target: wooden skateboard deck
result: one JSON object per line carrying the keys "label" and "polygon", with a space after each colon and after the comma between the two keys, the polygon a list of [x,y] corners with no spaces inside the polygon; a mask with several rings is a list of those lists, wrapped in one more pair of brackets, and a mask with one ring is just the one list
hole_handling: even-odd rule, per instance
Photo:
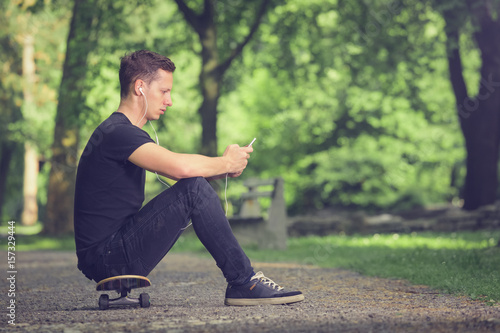
{"label": "wooden skateboard deck", "polygon": [[124,289],[133,289],[152,286],[149,279],[145,277],[136,275],[122,275],[108,278],[100,281],[97,285],[96,290],[99,291],[106,291],[113,290],[120,291]]}

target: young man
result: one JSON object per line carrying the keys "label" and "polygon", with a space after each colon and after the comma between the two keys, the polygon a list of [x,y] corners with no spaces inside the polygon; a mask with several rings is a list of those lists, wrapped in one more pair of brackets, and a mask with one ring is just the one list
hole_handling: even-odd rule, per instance
{"label": "young man", "polygon": [[[121,100],[117,111],[113,113],[95,130],[82,154],[77,171],[74,220],[78,267],[87,277],[97,282],[108,277],[127,274],[147,276],[168,252],[191,220],[194,230],[203,244],[212,255],[227,281],[225,305],[285,304],[301,301],[305,298],[300,291],[287,292],[260,272],[255,274],[249,260],[234,237],[217,195],[206,179],[226,177],[239,177],[246,167],[253,148],[229,145],[221,157],[210,157],[193,154],[178,154],[157,145],[141,127],[148,121],[159,119],[172,104],[171,93],[175,66],[170,59],[153,52],[141,50],[122,57],[119,75],[121,90]],[[145,169],[178,181],[175,185],[164,191],[141,208],[144,200]]]}

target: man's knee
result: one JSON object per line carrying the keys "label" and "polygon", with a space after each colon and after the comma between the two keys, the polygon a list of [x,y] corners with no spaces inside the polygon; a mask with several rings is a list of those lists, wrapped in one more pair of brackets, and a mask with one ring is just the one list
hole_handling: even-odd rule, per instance
{"label": "man's knee", "polygon": [[216,192],[211,185],[205,178],[201,177],[195,177],[191,178],[181,179],[178,183],[183,189],[184,191],[189,192],[195,194],[196,197],[201,198],[209,199],[210,198],[218,200],[218,196]]}
{"label": "man's knee", "polygon": [[190,190],[195,188],[196,192],[199,188],[212,188],[206,179],[202,177],[193,177],[191,178],[185,178],[178,181],[177,184]]}
{"label": "man's knee", "polygon": [[199,182],[203,181],[207,182],[206,181],[203,177],[194,177],[190,178],[184,178],[178,181],[177,184],[182,184],[186,186],[193,185]]}

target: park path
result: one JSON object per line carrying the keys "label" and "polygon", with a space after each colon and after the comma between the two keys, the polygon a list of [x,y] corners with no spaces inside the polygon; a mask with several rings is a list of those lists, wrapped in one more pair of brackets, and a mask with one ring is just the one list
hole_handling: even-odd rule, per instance
{"label": "park path", "polygon": [[8,325],[7,292],[2,293],[2,323],[0,331],[27,332],[255,332],[500,332],[500,306],[491,306],[463,297],[444,295],[424,286],[411,285],[404,281],[364,277],[350,271],[280,263],[253,263],[256,270],[262,270],[267,276],[284,285],[302,290],[307,298],[303,302],[285,306],[227,307],[223,303],[226,284],[213,259],[186,254],[168,254],[150,276],[153,286],[143,290],[151,295],[151,308],[134,308],[98,310],[97,301],[100,293],[95,290],[95,284],[83,276],[76,268],[76,259],[73,252],[17,252],[17,258],[15,326]]}

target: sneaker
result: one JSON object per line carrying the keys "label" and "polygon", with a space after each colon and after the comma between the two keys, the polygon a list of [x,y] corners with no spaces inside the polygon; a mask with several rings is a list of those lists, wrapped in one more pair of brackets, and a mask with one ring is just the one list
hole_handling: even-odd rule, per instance
{"label": "sneaker", "polygon": [[253,276],[249,282],[243,285],[239,286],[228,285],[225,298],[225,305],[247,306],[248,305],[277,304],[288,304],[298,302],[304,300],[304,295],[299,291],[285,291],[284,288],[278,285],[270,279],[264,276],[263,272],[258,272]]}

